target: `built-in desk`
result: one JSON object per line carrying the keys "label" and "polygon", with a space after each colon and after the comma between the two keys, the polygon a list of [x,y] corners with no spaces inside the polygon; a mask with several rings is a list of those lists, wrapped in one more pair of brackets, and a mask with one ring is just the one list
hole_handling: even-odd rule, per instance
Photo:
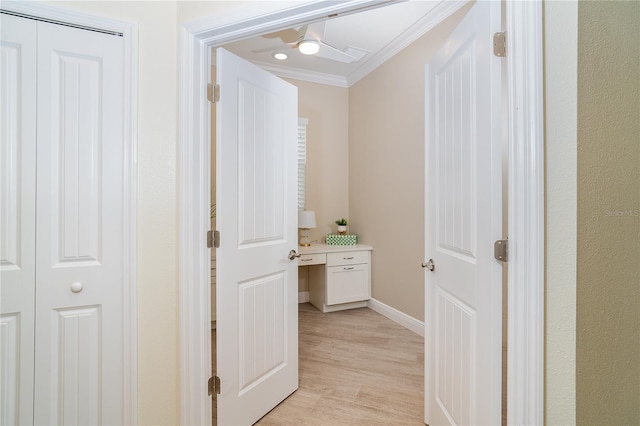
{"label": "built-in desk", "polygon": [[366,306],[366,302],[371,296],[370,274],[371,255],[372,247],[364,245],[346,246],[319,244],[315,244],[308,247],[300,247],[299,266],[309,267],[309,302],[323,312],[329,312]]}

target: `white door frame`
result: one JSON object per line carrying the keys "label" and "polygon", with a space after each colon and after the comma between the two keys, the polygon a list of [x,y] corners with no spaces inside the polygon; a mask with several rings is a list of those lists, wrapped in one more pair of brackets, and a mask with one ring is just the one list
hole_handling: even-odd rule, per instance
{"label": "white door frame", "polygon": [[[210,72],[210,48],[242,38],[288,27],[336,13],[351,11],[386,2],[361,0],[352,0],[344,2],[314,1],[279,10],[262,10],[253,4],[186,24],[181,29],[179,95],[178,195],[179,235],[178,266],[179,272],[181,424],[211,424],[211,404],[207,392],[207,381],[211,367],[209,285],[210,252],[206,247],[206,232],[209,227],[210,169],[210,112],[205,95]],[[542,22],[542,1],[527,2],[507,1],[508,67],[509,116],[508,225],[510,242],[508,312],[508,424],[542,424],[544,412],[543,402],[544,294],[544,202]]]}
{"label": "white door frame", "polygon": [[123,234],[125,245],[123,252],[123,295],[124,329],[128,333],[124,336],[123,347],[125,356],[124,363],[124,384],[123,395],[125,424],[132,425],[137,423],[137,319],[136,250],[137,184],[137,117],[138,79],[137,64],[138,46],[137,35],[138,31],[136,23],[120,21],[38,3],[19,1],[2,1],[1,9],[18,14],[88,29],[99,29],[122,34],[124,45],[124,134],[125,155],[124,160],[124,180],[123,221],[124,225]]}

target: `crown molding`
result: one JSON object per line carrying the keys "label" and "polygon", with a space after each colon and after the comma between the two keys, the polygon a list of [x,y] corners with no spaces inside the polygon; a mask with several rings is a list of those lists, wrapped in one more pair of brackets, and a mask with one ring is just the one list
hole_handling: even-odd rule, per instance
{"label": "crown molding", "polygon": [[465,0],[441,0],[434,8],[404,31],[385,47],[367,60],[358,68],[346,76],[318,72],[268,63],[260,61],[251,61],[256,65],[280,77],[347,88],[358,82],[408,46],[417,40],[463,6],[469,2]]}
{"label": "crown molding", "polygon": [[346,77],[342,76],[305,70],[283,66],[279,66],[264,62],[256,61],[252,61],[252,63],[274,74],[279,77],[288,78],[315,83],[330,85],[344,88],[348,88],[349,85]]}
{"label": "crown molding", "polygon": [[469,1],[449,0],[442,0],[439,4],[397,37],[383,49],[378,52],[354,71],[346,77],[349,87],[363,78],[421,37],[463,6]]}

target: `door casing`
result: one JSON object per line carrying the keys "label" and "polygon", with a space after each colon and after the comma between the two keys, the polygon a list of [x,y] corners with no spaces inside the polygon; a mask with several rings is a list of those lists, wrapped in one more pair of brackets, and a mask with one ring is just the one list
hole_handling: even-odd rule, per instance
{"label": "door casing", "polygon": [[137,95],[138,91],[137,68],[137,24],[110,19],[38,3],[18,1],[4,1],[2,5],[2,9],[19,15],[70,24],[81,28],[98,29],[121,34],[124,42],[124,112],[123,134],[124,140],[124,196],[123,205],[124,217],[123,238],[125,242],[122,255],[123,261],[123,286],[125,290],[123,295],[124,329],[128,331],[123,340],[123,351],[126,355],[124,362],[124,380],[123,395],[125,424],[135,424],[137,420],[137,313],[136,263],[137,169],[136,155],[137,151]]}
{"label": "door casing", "polygon": [[[208,17],[186,24],[181,28],[179,93],[179,201],[179,271],[181,424],[211,424],[211,406],[207,391],[207,380],[210,373],[211,348],[207,337],[210,332],[210,288],[208,284],[209,253],[205,239],[209,224],[210,172],[210,124],[209,106],[205,94],[209,76],[211,48],[243,38],[272,31],[323,18],[333,13],[345,13],[390,2],[353,0],[337,3],[328,1],[310,2],[279,10],[264,11],[241,6],[232,13]],[[506,31],[509,37],[507,57],[509,150],[508,229],[511,258],[509,262],[507,423],[512,424],[542,424],[544,420],[544,351],[544,178],[542,1],[506,2]]]}

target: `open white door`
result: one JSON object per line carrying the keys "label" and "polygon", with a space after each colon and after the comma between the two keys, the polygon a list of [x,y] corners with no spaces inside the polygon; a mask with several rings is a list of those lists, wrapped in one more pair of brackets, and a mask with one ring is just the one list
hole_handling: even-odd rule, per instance
{"label": "open white door", "polygon": [[425,317],[425,422],[432,426],[444,424],[487,425],[500,425],[501,404],[501,264],[493,258],[493,243],[502,237],[501,134],[500,59],[493,54],[493,33],[500,31],[500,2],[478,1],[426,68],[426,258]]}
{"label": "open white door", "polygon": [[298,388],[297,260],[289,260],[288,251],[297,249],[296,148],[297,134],[297,88],[219,47],[217,51],[217,82],[220,86],[220,100],[216,108],[216,136],[217,226],[221,233],[221,242],[217,254],[217,374],[220,378],[221,392],[217,399],[218,425],[249,425],[258,420]]}

